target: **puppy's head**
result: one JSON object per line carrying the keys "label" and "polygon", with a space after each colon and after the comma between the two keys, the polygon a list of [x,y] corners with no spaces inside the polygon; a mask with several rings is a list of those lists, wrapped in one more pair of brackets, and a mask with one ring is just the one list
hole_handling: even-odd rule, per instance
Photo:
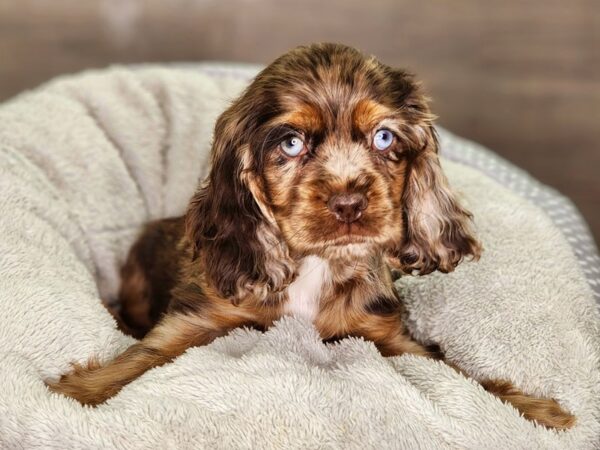
{"label": "puppy's head", "polygon": [[294,276],[294,259],[311,253],[326,258],[360,258],[385,249],[405,272],[452,271],[465,255],[479,255],[479,246],[470,229],[470,214],[457,202],[441,170],[437,155],[437,142],[428,105],[418,86],[406,72],[391,68],[346,46],[331,44],[318,44],[293,50],[279,58],[260,73],[248,88],[216,122],[211,173],[192,201],[187,216],[187,234],[198,256],[203,258],[207,276],[222,295],[238,300],[250,295],[263,299],[271,292],[283,290]]}

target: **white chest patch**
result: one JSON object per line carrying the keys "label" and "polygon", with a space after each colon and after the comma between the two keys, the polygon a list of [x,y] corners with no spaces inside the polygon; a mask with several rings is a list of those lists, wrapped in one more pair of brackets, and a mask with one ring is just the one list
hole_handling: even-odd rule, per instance
{"label": "white chest patch", "polygon": [[290,285],[287,290],[288,296],[288,300],[284,309],[285,313],[297,317],[303,317],[312,321],[316,316],[318,312],[320,299],[325,287],[331,282],[331,273],[328,261],[315,256],[307,256],[302,261],[297,278]]}

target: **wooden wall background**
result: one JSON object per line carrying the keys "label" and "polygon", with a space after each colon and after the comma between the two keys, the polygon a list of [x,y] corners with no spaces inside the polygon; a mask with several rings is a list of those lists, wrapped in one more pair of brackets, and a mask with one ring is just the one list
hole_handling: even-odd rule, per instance
{"label": "wooden wall background", "polygon": [[213,60],[267,62],[296,44],[325,40],[344,42],[379,56],[385,62],[413,69],[424,80],[442,124],[459,134],[485,144],[545,182],[571,197],[583,212],[599,241],[600,237],[600,4],[599,0],[507,0],[500,2],[469,0],[433,0],[424,2],[401,0],[87,0],[0,0],[0,101],[56,75],[114,63]]}

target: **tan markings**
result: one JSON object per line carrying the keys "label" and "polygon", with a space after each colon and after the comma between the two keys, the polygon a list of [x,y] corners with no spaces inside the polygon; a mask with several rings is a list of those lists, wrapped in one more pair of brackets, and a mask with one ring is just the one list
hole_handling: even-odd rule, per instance
{"label": "tan markings", "polygon": [[393,115],[393,110],[381,104],[370,99],[363,99],[358,102],[352,114],[353,125],[367,135],[373,130],[373,128],[385,119]]}
{"label": "tan markings", "polygon": [[272,123],[275,125],[286,124],[305,132],[315,132],[321,130],[324,125],[322,113],[319,109],[309,104],[302,104],[298,105],[294,105],[291,111],[276,118]]}

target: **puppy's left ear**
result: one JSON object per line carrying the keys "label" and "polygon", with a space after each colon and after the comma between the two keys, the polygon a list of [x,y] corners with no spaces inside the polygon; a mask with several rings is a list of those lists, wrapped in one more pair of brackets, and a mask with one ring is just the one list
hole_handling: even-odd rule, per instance
{"label": "puppy's left ear", "polygon": [[427,274],[437,270],[450,273],[465,257],[470,256],[476,259],[480,256],[481,246],[474,234],[472,227],[472,215],[459,202],[442,170],[438,156],[438,139],[432,123],[434,116],[430,113],[425,97],[419,93],[416,85],[415,91],[408,103],[412,116],[408,122],[405,131],[411,147],[408,157],[408,167],[403,194],[404,218],[404,234],[402,243],[395,256],[399,262],[399,269],[405,273]]}

